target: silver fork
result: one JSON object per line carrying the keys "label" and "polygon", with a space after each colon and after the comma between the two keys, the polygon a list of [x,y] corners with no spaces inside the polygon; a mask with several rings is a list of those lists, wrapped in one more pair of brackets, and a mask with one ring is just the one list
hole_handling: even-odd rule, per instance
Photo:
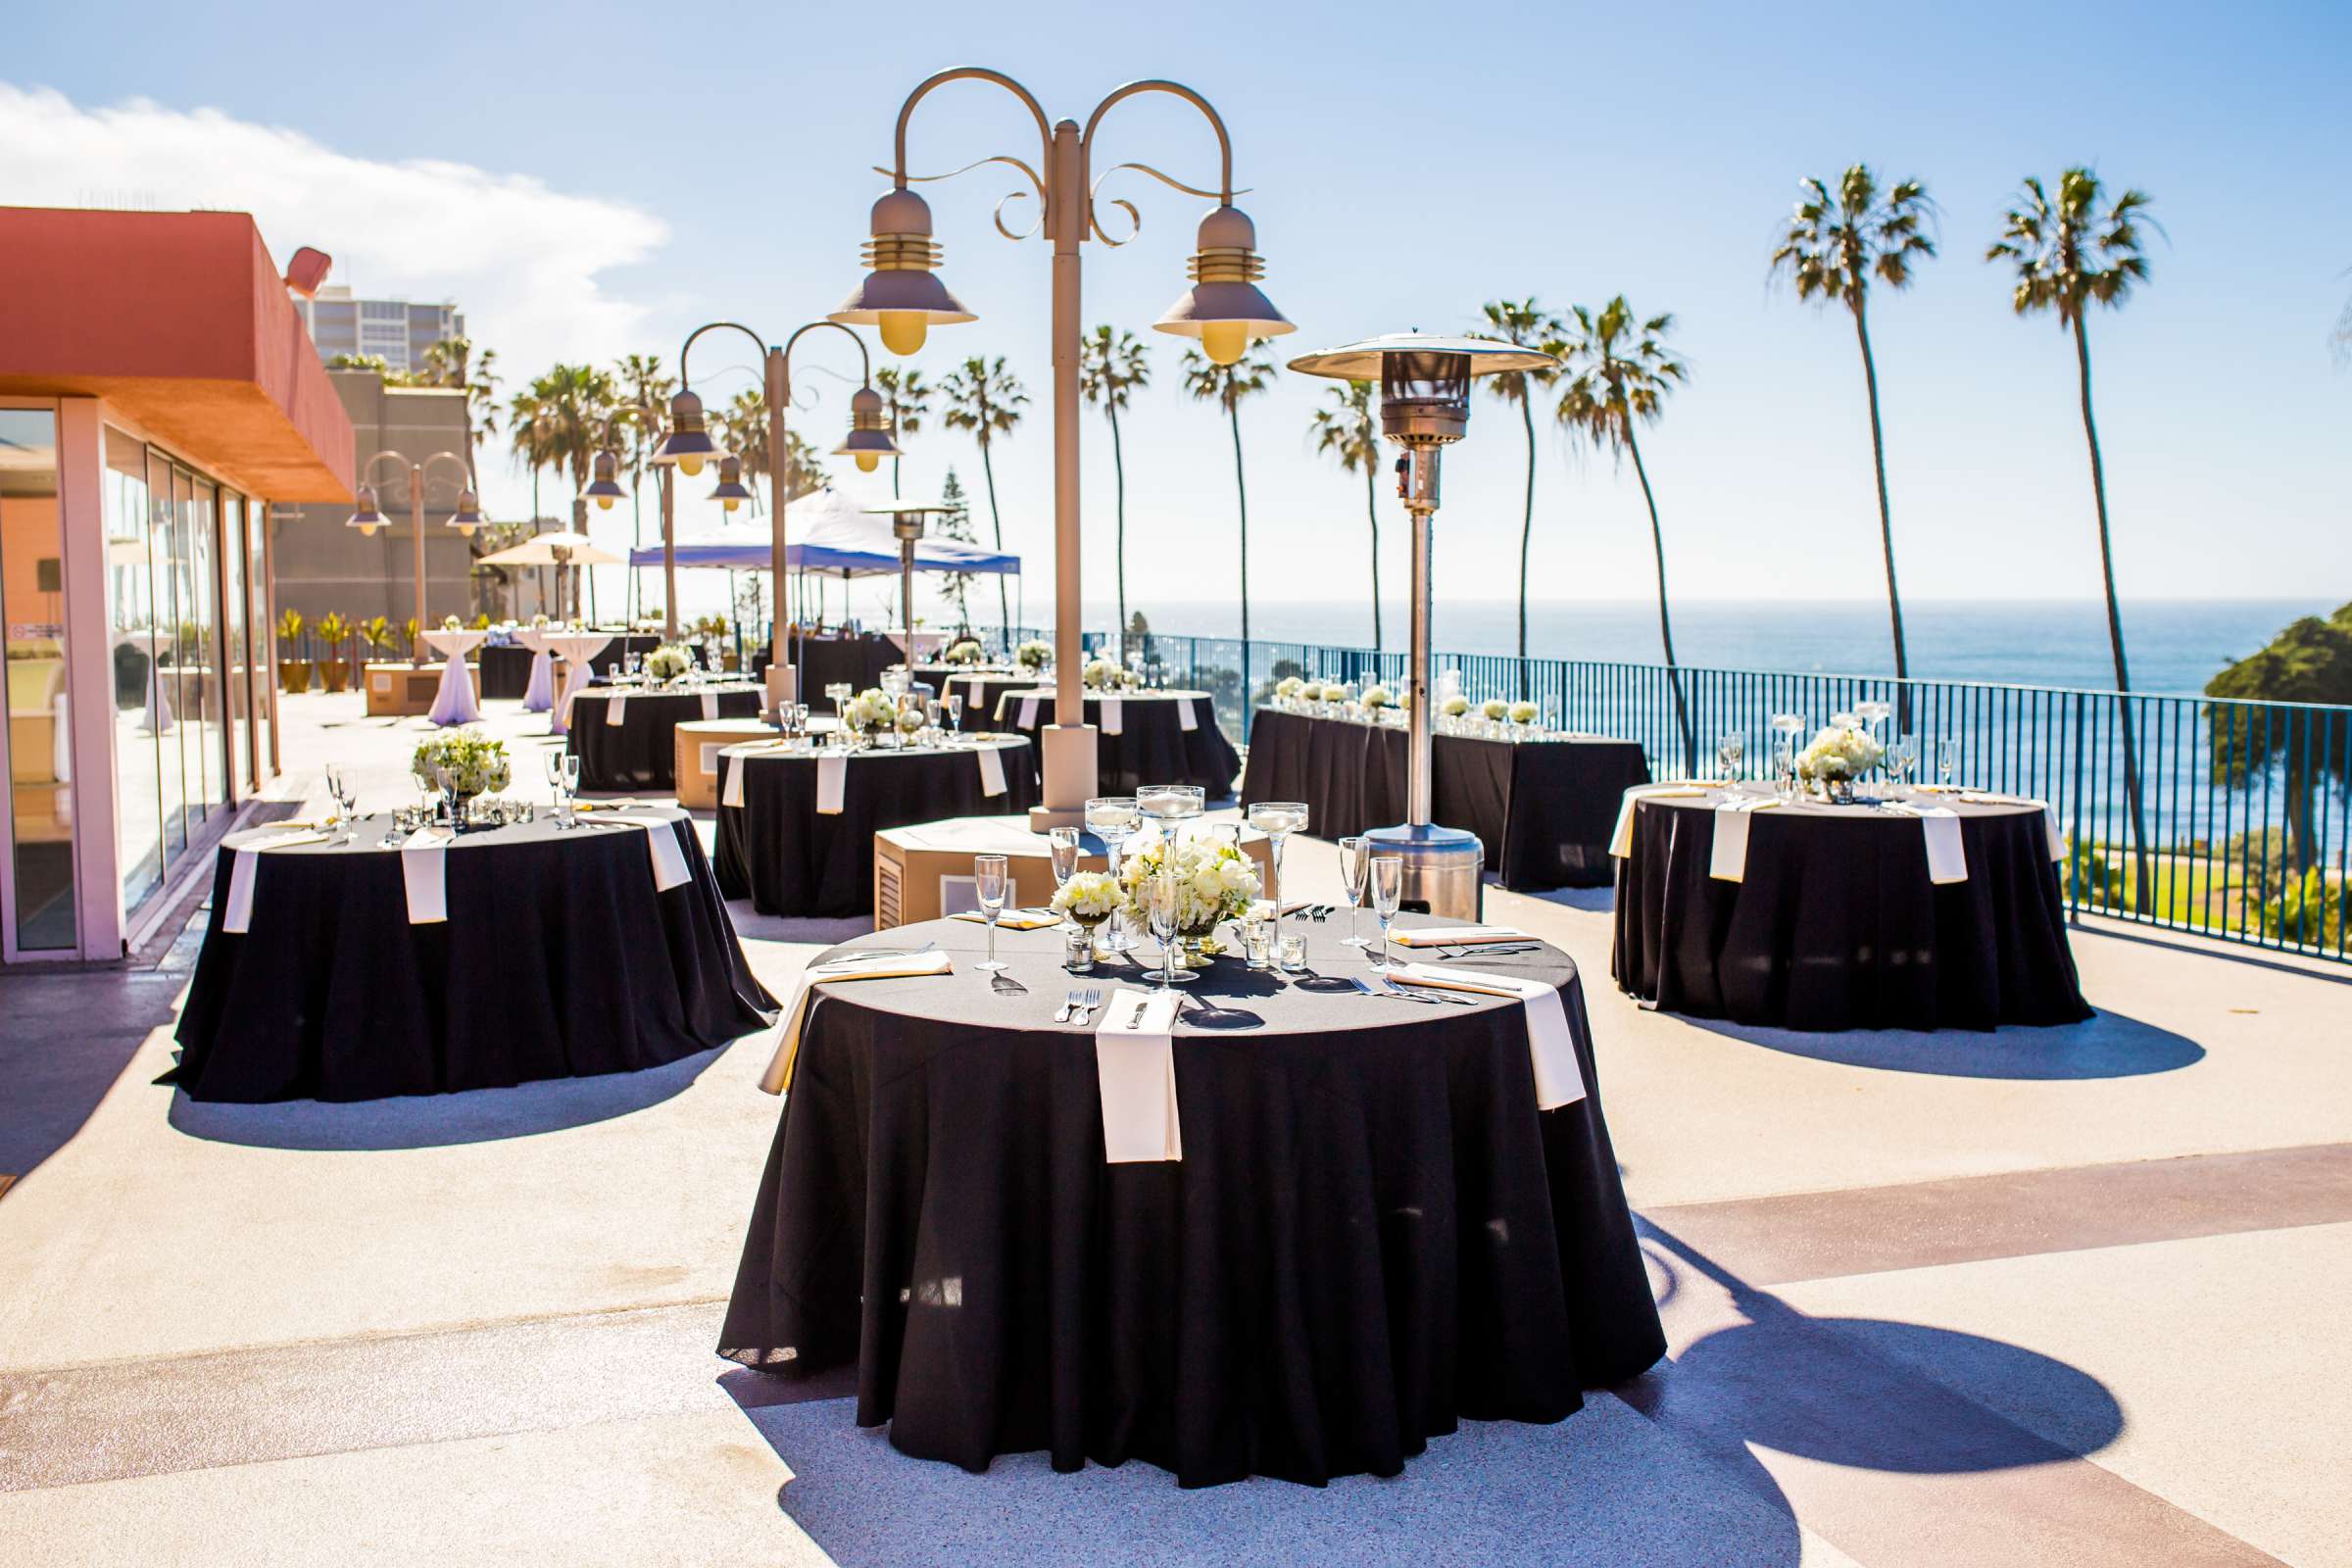
{"label": "silver fork", "polygon": [[1080,991],[1073,989],[1065,992],[1063,1003],[1054,1015],[1052,1021],[1056,1024],[1064,1024],[1070,1022],[1074,1011],[1080,1004]]}
{"label": "silver fork", "polygon": [[1078,1022],[1084,1024],[1091,1016],[1092,1012],[1102,1006],[1102,993],[1099,988],[1089,987],[1085,991]]}

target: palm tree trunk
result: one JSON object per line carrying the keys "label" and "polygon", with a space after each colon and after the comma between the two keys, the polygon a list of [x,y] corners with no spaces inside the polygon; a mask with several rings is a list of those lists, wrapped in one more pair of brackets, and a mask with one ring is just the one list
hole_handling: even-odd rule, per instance
{"label": "palm tree trunk", "polygon": [[1249,701],[1250,641],[1248,579],[1248,540],[1247,496],[1237,404],[1229,400],[1227,406],[1236,463],[1237,496],[1239,504],[1240,568],[1240,625],[1242,649],[1241,670],[1244,701]]}
{"label": "palm tree trunk", "polygon": [[[638,463],[633,472],[631,487],[632,514],[632,562],[625,586],[626,612],[631,624],[641,615],[641,586],[633,559],[635,551],[642,547],[642,521],[639,489],[643,474],[643,454],[640,448]],[[732,595],[729,606],[732,611]]]}
{"label": "palm tree trunk", "polygon": [[1532,419],[1532,388],[1523,385],[1520,398],[1527,444],[1527,466],[1521,557],[1521,577],[1518,612],[1518,655],[1519,696],[1523,701],[1531,696],[1527,662],[1529,655],[1528,612],[1533,515],[1536,470],[1536,449]]}
{"label": "palm tree trunk", "polygon": [[[1002,528],[993,477],[993,464],[988,443],[984,441],[979,444],[983,459],[985,480],[990,503],[996,551],[1001,554],[1003,550]],[[998,577],[1000,593],[1001,631],[1004,640],[1006,656],[1011,652],[1009,604],[1006,590],[1004,573],[999,572]]]}
{"label": "palm tree trunk", "polygon": [[[1890,513],[1883,440],[1883,430],[1874,360],[1859,295],[1855,296],[1854,319],[1865,371],[1888,601],[1895,674],[1898,680],[1907,679],[1907,657],[1892,542]],[[1902,695],[1907,710],[1908,695],[1906,690]]]}
{"label": "palm tree trunk", "polygon": [[2091,376],[2084,318],[2079,309],[2074,316],[2074,335],[2077,348],[2081,404],[2093,483],[2105,599],[2118,696],[2119,732],[2123,750],[2123,771],[2132,825],[2134,873],[2133,908],[2145,911],[2154,891],[2141,794],[2126,653],[2112,562],[2111,531],[2104,488],[2103,466],[2092,410]]}
{"label": "palm tree trunk", "polygon": [[1377,453],[1365,459],[1367,514],[1370,530],[1371,550],[1370,554],[1375,664],[1383,649],[1383,642],[1375,471]]}
{"label": "palm tree trunk", "polygon": [[1119,648],[1124,652],[1128,625],[1124,579],[1124,509],[1123,455],[1115,403],[1105,402],[1112,439],[1114,460],[1114,487],[1116,527],[1114,553],[1117,612],[1116,633]]}
{"label": "palm tree trunk", "polygon": [[1662,646],[1678,721],[1684,744],[1686,775],[1695,774],[1697,758],[1694,729],[1683,688],[1672,643],[1662,534],[1653,493],[1629,420],[1623,432],[1640,480],[1651,523],[1658,589]]}

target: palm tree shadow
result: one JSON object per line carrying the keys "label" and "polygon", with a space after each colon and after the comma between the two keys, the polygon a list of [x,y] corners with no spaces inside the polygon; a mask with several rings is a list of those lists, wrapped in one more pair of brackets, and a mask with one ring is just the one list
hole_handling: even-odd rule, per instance
{"label": "palm tree shadow", "polygon": [[1930,1032],[1895,1030],[1804,1031],[1680,1015],[1694,1026],[1769,1050],[1822,1061],[1886,1070],[1961,1077],[2045,1081],[2086,1080],[2146,1075],[2187,1068],[2205,1057],[2205,1049],[2188,1038],[2120,1013],[2102,1010],[2081,1023],[2039,1027],[2005,1026],[1990,1032],[1948,1030]]}
{"label": "palm tree shadow", "polygon": [[616,1118],[667,1101],[688,1089],[726,1048],[721,1045],[644,1070],[544,1080],[506,1087],[342,1102],[295,1101],[249,1104],[193,1101],[175,1090],[168,1119],[173,1130],[204,1140],[249,1147],[307,1152],[370,1152],[447,1147],[496,1141],[568,1129]]}

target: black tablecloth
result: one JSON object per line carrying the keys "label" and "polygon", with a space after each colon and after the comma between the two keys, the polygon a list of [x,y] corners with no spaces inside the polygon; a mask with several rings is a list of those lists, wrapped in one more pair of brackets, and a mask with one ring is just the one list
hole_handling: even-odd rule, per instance
{"label": "black tablecloth", "polygon": [[1710,874],[1716,798],[1644,799],[1637,808],[1630,855],[1618,873],[1612,972],[1623,990],[1666,1011],[1810,1030],[1972,1028],[2071,1023],[2089,1017],[2066,935],[2062,894],[2041,809],[1941,800],[1959,813],[1968,879],[1942,886],[1931,882],[1921,822],[1867,807],[1789,806],[1754,815],[1742,880],[1717,880]]}
{"label": "black tablecloth", "polygon": [[479,674],[479,696],[484,700],[498,699],[518,700],[527,694],[530,666],[536,655],[534,651],[518,644],[486,644],[476,651]]}
{"label": "black tablecloth", "polygon": [[[1485,849],[1486,866],[1510,890],[1536,891],[1564,886],[1607,886],[1615,871],[1606,850],[1623,791],[1649,778],[1642,748],[1634,742],[1604,739],[1509,742],[1438,734],[1433,751],[1434,817],[1441,824],[1477,833]],[[1405,815],[1409,736],[1401,729],[1260,709],[1253,717],[1241,802],[1296,800],[1310,806],[1310,833],[1327,840],[1401,823]]]}
{"label": "black tablecloth", "polygon": [[[1098,726],[1098,791],[1106,794],[1131,794],[1148,783],[1199,785],[1212,803],[1232,796],[1242,760],[1216,725],[1212,701],[1206,693],[1168,695],[1140,692],[1123,695],[1120,735],[1101,731],[1101,698],[1089,694],[1084,703],[1086,720]],[[1035,737],[1041,728],[1055,721],[1056,699],[1049,689],[1039,695],[1034,722],[1023,724],[1023,712],[1034,684],[1000,696],[995,720],[1000,728],[1015,729]],[[1177,705],[1191,702],[1197,728],[1184,731]]]}
{"label": "black tablecloth", "polygon": [[949,817],[1023,813],[1041,799],[1026,740],[1000,742],[1005,793],[986,796],[974,748],[872,750],[851,756],[840,813],[816,812],[816,763],[813,757],[775,751],[719,754],[715,783],[723,803],[731,769],[745,765],[741,807],[720,806],[717,812],[716,866],[719,887],[729,899],[750,898],[760,913],[784,916],[852,916],[873,911],[873,836],[877,831]]}
{"label": "black tablecloth", "polygon": [[665,639],[659,633],[614,633],[607,646],[590,660],[590,666],[596,676],[603,677],[624,669],[627,655],[631,653],[646,654],[662,645]]}
{"label": "black tablecloth", "polygon": [[[826,685],[847,682],[861,691],[878,686],[882,672],[906,658],[898,643],[882,636],[795,638],[792,651],[800,671],[800,700],[820,706]],[[758,679],[770,662],[767,649],[755,656],[753,675]]]}
{"label": "black tablecloth", "polygon": [[[400,853],[378,848],[391,819],[362,818],[356,843],[291,847],[259,855],[248,933],[223,933],[235,850],[219,855],[211,919],[176,1034],[182,1054],[175,1079],[193,1100],[252,1102],[298,1099],[347,1101],[475,1089],[653,1067],[767,1026],[777,1005],[751,973],[689,818],[655,808],[651,829],[556,829],[552,820],[465,834],[445,852],[446,922],[409,923]],[[692,873],[691,883],[656,892],[645,832],[674,834]]]}
{"label": "black tablecloth", "polygon": [[991,670],[978,672],[958,671],[951,666],[919,665],[912,671],[916,679],[932,687],[943,700],[951,690],[964,699],[963,724],[966,729],[988,728],[992,723],[999,700],[1006,693],[1037,689],[1038,682],[1033,674]]}
{"label": "black tablecloth", "polygon": [[[679,723],[706,717],[701,693],[600,687],[582,691],[575,697],[567,726],[567,749],[581,758],[580,787],[584,792],[641,789],[671,790],[675,788],[674,730]],[[760,689],[739,687],[717,690],[715,718],[758,717],[765,701]],[[627,693],[620,725],[608,722],[610,699],[618,692]]]}
{"label": "black tablecloth", "polygon": [[[795,1380],[856,1363],[860,1425],[889,1423],[896,1447],[978,1470],[995,1454],[1047,1448],[1057,1470],[1142,1457],[1198,1486],[1259,1474],[1311,1483],[1349,1473],[1391,1474],[1460,1418],[1557,1421],[1581,1406],[1580,1390],[1618,1383],[1653,1364],[1665,1347],[1601,1110],[1586,1013],[1572,963],[1554,949],[1479,965],[1560,983],[1589,1098],[1540,1112],[1519,1004],[1427,1005],[1286,985],[1220,959],[1188,993],[1174,1040],[1182,1161],[1106,1164],[1093,1034],[1047,1022],[1066,988],[1059,929],[999,935],[1000,954],[1028,994],[999,997],[972,966],[987,937],[978,926],[944,920],[892,932],[894,943],[932,940],[956,956],[956,975],[835,986],[812,1005],[720,1338],[720,1354]],[[1336,975],[1365,972],[1344,917],[1309,927],[1309,960]],[[1105,993],[1137,972],[1119,964],[1092,977]]]}

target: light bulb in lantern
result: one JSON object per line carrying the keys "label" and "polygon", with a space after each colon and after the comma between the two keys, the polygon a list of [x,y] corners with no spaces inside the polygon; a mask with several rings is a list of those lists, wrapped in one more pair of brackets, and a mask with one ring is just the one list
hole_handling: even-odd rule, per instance
{"label": "light bulb in lantern", "polygon": [[1243,323],[1234,321],[1210,321],[1202,324],[1200,335],[1203,353],[1212,364],[1228,366],[1238,363],[1248,351],[1250,340],[1247,328]]}
{"label": "light bulb in lantern", "polygon": [[732,514],[738,510],[741,504],[738,500],[729,499],[722,502],[722,508],[725,513]]}
{"label": "light bulb in lantern", "polygon": [[858,452],[854,459],[856,466],[860,472],[870,473],[876,470],[879,459],[877,454]]}
{"label": "light bulb in lantern", "polygon": [[893,354],[903,357],[913,355],[922,348],[927,338],[927,320],[924,313],[912,311],[883,311],[878,314],[879,336],[884,347]]}
{"label": "light bulb in lantern", "polygon": [[611,497],[601,495],[596,498],[599,509],[603,511],[611,511],[613,505],[613,501]]}
{"label": "light bulb in lantern", "polygon": [[678,459],[678,466],[683,472],[690,476],[699,475],[704,466],[704,459],[698,455],[687,455]]}

